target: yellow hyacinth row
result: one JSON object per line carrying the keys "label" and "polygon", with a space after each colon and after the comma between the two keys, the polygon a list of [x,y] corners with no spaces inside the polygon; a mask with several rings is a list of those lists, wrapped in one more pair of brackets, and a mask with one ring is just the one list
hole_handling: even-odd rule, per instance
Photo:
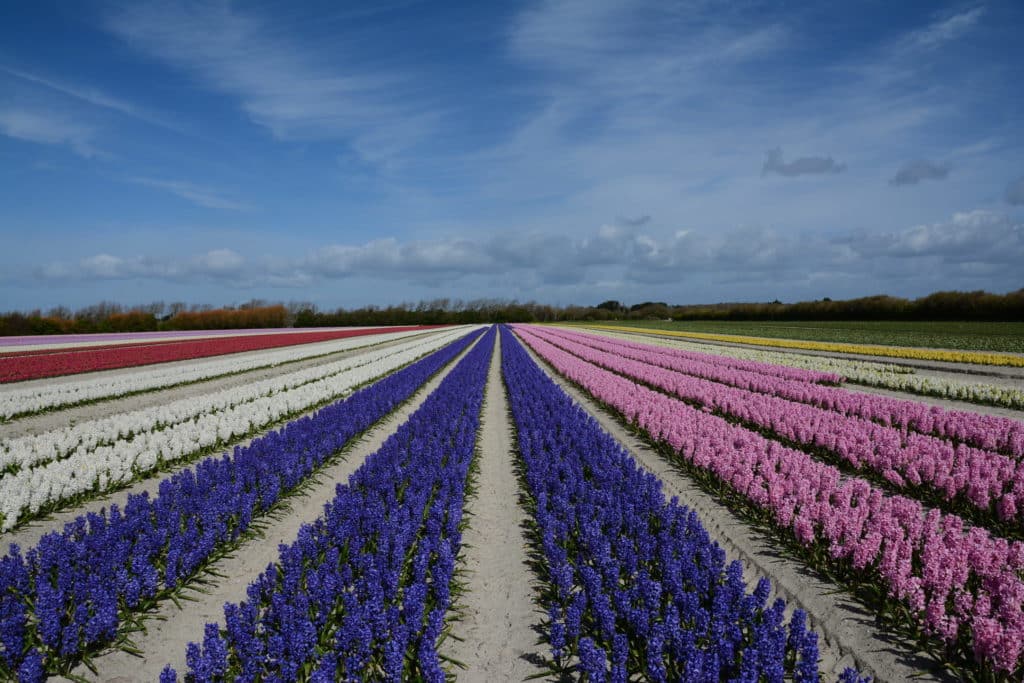
{"label": "yellow hyacinth row", "polygon": [[961,351],[878,345],[809,341],[803,340],[769,338],[727,334],[680,331],[612,325],[588,324],[591,328],[643,333],[704,340],[807,350],[857,354],[898,358],[1024,367],[1024,355],[986,352]]}

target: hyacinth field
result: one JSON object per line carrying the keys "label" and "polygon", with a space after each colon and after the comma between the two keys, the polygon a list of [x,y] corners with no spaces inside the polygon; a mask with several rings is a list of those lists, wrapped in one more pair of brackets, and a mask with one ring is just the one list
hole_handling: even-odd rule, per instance
{"label": "hyacinth field", "polygon": [[157,681],[789,681],[1022,680],[1024,674],[1024,372],[1014,363],[950,367],[903,364],[922,355],[894,350],[876,358],[689,340],[647,329],[504,325],[189,332],[5,339],[0,349],[0,680]]}

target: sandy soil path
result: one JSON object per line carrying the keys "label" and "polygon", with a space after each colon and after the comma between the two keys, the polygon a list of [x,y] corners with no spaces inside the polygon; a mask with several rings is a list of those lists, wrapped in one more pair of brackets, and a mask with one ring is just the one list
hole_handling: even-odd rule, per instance
{"label": "sandy soil path", "polygon": [[762,575],[771,579],[774,597],[783,597],[789,608],[800,607],[808,613],[810,624],[820,633],[820,669],[834,679],[846,666],[854,666],[863,673],[873,675],[878,683],[914,680],[927,681],[956,680],[938,673],[923,674],[935,668],[930,660],[915,651],[912,644],[900,641],[877,626],[873,616],[862,606],[831,583],[796,560],[781,555],[775,547],[773,541],[751,527],[695,484],[644,441],[626,430],[617,419],[565,380],[549,365],[526,347],[531,356],[571,397],[597,419],[603,429],[621,443],[641,466],[659,477],[668,496],[678,496],[680,502],[697,512],[703,525],[715,541],[725,549],[729,559],[739,559],[744,566],[744,576],[751,588]]}
{"label": "sandy soil path", "polygon": [[113,683],[157,680],[162,669],[169,663],[182,675],[186,669],[185,652],[188,643],[201,641],[205,623],[222,622],[224,602],[237,602],[246,599],[246,588],[266,567],[277,560],[279,544],[293,542],[301,525],[314,522],[322,514],[324,505],[334,498],[337,485],[348,481],[349,476],[403,424],[477,341],[416,392],[408,402],[375,426],[357,443],[346,450],[342,458],[319,472],[316,483],[301,496],[291,498],[286,513],[270,523],[262,537],[250,539],[231,555],[214,564],[212,570],[228,578],[207,577],[213,582],[203,588],[206,592],[189,592],[190,600],[182,601],[180,610],[170,599],[161,603],[153,619],[146,621],[147,633],[135,635],[134,642],[143,654],[140,658],[119,650],[97,656],[93,661],[99,672],[95,675],[81,665],[72,673],[85,679]]}
{"label": "sandy soil path", "polygon": [[513,465],[514,443],[507,399],[501,374],[500,357],[500,337],[497,337],[488,377],[478,448],[479,468],[476,493],[469,503],[470,525],[463,535],[463,567],[466,572],[466,591],[459,600],[460,621],[455,624],[453,631],[463,641],[449,640],[444,644],[444,654],[464,664],[467,668],[454,670],[458,679],[468,681],[522,681],[545,670],[534,664],[545,651],[534,628],[543,616],[535,607],[531,574],[526,551],[527,541],[522,529],[525,513],[517,502],[519,490]]}
{"label": "sandy soil path", "polygon": [[[142,409],[200,395],[240,386],[374,351],[403,343],[411,339],[407,337],[316,357],[272,366],[170,388],[157,389],[122,398],[116,398],[19,418],[0,424],[0,440],[10,439],[29,434],[36,434],[73,424],[107,417],[125,412]],[[196,366],[198,361],[182,361]],[[140,368],[131,368],[137,373]],[[82,376],[72,376],[79,380]]]}

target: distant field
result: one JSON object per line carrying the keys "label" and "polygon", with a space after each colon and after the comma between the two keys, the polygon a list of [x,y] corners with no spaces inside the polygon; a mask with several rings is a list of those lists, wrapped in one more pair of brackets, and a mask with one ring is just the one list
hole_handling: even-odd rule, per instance
{"label": "distant field", "polygon": [[1001,323],[961,322],[807,321],[766,322],[756,321],[697,321],[675,322],[653,321],[621,321],[602,324],[670,330],[680,332],[693,332],[755,336],[761,337],[839,343],[868,344],[996,352],[1024,353],[1024,322]]}

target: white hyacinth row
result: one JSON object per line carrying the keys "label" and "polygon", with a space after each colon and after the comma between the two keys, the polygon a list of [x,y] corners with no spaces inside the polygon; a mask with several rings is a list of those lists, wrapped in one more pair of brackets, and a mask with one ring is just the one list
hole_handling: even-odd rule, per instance
{"label": "white hyacinth row", "polygon": [[238,373],[326,354],[339,352],[422,334],[422,329],[355,337],[239,355],[234,354],[209,361],[169,366],[158,364],[141,368],[133,372],[106,376],[89,374],[83,379],[26,387],[13,384],[0,387],[0,419],[7,419],[14,415],[28,414],[99,399],[105,399]]}
{"label": "white hyacinth row", "polygon": [[208,394],[187,397],[165,404],[110,416],[37,434],[0,441],[0,472],[35,466],[49,461],[67,457],[77,452],[90,452],[118,441],[136,439],[145,434],[165,429],[176,424],[193,420],[203,415],[217,413],[317,381],[410,349],[437,348],[447,340],[460,335],[460,330],[438,336],[407,341],[399,345],[370,351],[359,355]]}
{"label": "white hyacinth row", "polygon": [[635,335],[588,328],[587,332],[660,346],[818,371],[831,372],[844,376],[848,381],[865,385],[953,400],[997,405],[1015,409],[1024,409],[1024,391],[1010,387],[977,382],[964,382],[948,379],[932,378],[915,374],[912,367],[885,363],[793,353],[777,352],[713,344],[695,343],[644,335]]}
{"label": "white hyacinth row", "polygon": [[[291,388],[282,388],[249,401],[249,388],[230,389],[247,398],[225,408],[209,410],[158,429],[136,430],[131,438],[120,438],[108,444],[76,447],[57,460],[53,458],[0,475],[0,531],[8,531],[27,513],[34,514],[46,506],[65,501],[90,491],[100,492],[129,481],[161,465],[245,435],[271,424],[289,415],[350,393],[355,387],[385,375],[467,333],[467,327],[443,332],[426,340],[409,341],[399,349],[391,348],[373,351],[348,361],[349,368]],[[98,444],[103,440],[88,436],[90,427],[122,418],[134,423],[134,413],[69,428],[75,430],[84,429],[86,436],[79,443]],[[209,403],[203,397],[184,401],[220,405],[229,404],[218,398]]]}

